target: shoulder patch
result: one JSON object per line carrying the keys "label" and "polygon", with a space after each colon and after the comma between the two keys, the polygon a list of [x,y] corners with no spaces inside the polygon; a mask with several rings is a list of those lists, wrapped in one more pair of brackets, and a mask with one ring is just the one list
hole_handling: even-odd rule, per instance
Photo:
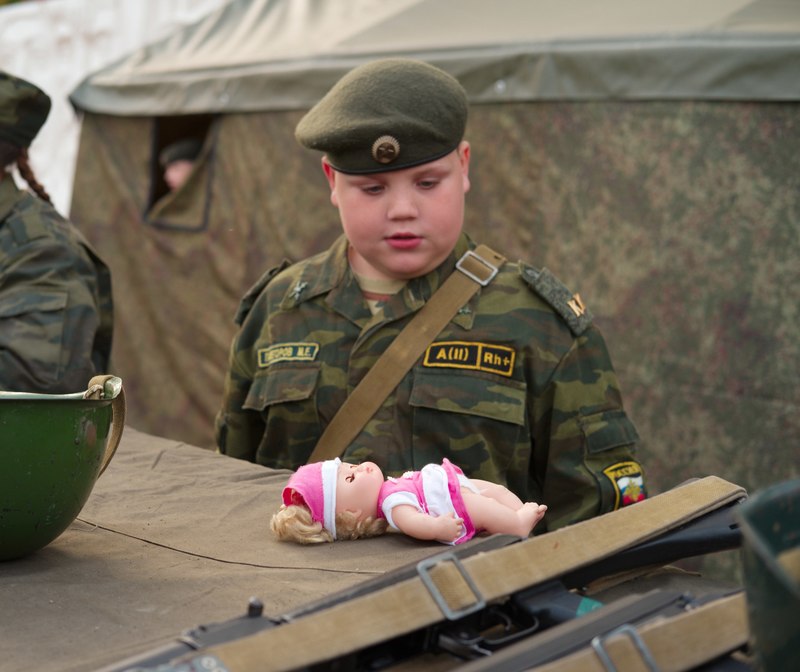
{"label": "shoulder patch", "polygon": [[233,321],[240,326],[244,321],[252,308],[255,301],[272,279],[280,272],[292,264],[289,260],[284,259],[279,266],[273,267],[262,275],[247,291],[241,300],[236,314]]}
{"label": "shoulder patch", "polygon": [[546,268],[540,270],[520,263],[520,272],[524,281],[562,317],[574,335],[580,335],[591,325],[593,318],[591,311],[584,305],[579,295],[571,293],[567,287]]}
{"label": "shoulder patch", "polygon": [[603,474],[608,478],[612,485],[615,493],[615,501],[614,510],[637,502],[647,498],[642,469],[638,462],[632,461],[626,461],[614,464],[604,469]]}

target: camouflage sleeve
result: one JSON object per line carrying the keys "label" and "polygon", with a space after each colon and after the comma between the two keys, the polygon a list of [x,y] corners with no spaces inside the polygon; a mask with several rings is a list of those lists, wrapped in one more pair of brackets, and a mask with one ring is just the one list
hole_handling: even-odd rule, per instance
{"label": "camouflage sleeve", "polygon": [[548,530],[554,529],[610,511],[645,497],[642,471],[635,457],[637,434],[623,407],[618,383],[602,334],[592,325],[575,338],[573,346],[560,361],[547,387],[546,393],[535,405],[534,411],[536,415],[534,444],[533,479],[541,485],[543,502],[548,505]]}
{"label": "camouflage sleeve", "polygon": [[265,425],[259,413],[244,408],[255,375],[254,346],[267,317],[263,302],[259,303],[259,298],[270,281],[282,270],[291,264],[285,259],[280,265],[267,271],[242,298],[234,320],[241,327],[234,339],[230,348],[228,368],[224,385],[222,405],[215,419],[215,435],[218,452],[241,459],[255,461],[257,449],[265,432]]}
{"label": "camouflage sleeve", "polygon": [[92,357],[93,342],[100,322],[96,301],[97,291],[94,265],[85,250],[78,245],[71,246],[47,236],[39,236],[12,250],[6,247],[0,251],[6,263],[0,296],[0,387],[11,390],[51,393],[68,393],[82,390],[95,373]]}
{"label": "camouflage sleeve", "polygon": [[252,382],[253,375],[243,337],[244,332],[240,332],[235,338],[232,344],[229,357],[229,365],[224,384],[222,405],[215,419],[215,435],[218,452],[233,457],[250,461],[255,461],[257,449],[265,430],[265,426],[260,414],[244,408]]}

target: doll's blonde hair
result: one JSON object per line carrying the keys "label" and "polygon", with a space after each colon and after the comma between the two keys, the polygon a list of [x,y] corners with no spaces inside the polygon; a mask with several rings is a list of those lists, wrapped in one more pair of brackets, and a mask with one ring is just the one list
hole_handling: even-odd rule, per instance
{"label": "doll's blonde hair", "polygon": [[[333,537],[329,531],[324,528],[321,522],[313,521],[309,508],[299,505],[282,505],[279,511],[272,516],[270,527],[273,533],[281,541],[291,541],[302,544],[312,544],[330,542],[334,541]],[[384,534],[387,528],[387,521],[371,516],[360,520],[355,514],[349,511],[337,513],[335,521],[338,540],[350,540],[378,536]]]}

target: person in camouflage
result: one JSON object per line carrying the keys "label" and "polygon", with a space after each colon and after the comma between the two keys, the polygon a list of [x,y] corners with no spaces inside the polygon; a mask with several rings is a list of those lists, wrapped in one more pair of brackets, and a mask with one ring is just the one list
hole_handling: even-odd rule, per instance
{"label": "person in camouflage", "polygon": [[[219,452],[276,468],[296,469],[308,459],[322,433],[350,393],[402,329],[455,270],[457,261],[476,245],[462,230],[471,148],[463,138],[467,113],[466,93],[456,79],[429,64],[403,59],[385,59],[352,70],[300,121],[295,134],[302,145],[325,152],[322,163],[345,233],[330,249],[307,260],[269,270],[244,297],[235,320],[241,327],[233,342],[222,407],[215,420]],[[643,471],[635,456],[638,435],[623,406],[620,390],[603,337],[581,300],[546,270],[511,261],[450,320],[345,451],[341,459],[357,463],[372,461],[391,477],[446,458],[461,466],[467,476],[505,485],[524,501],[543,502],[549,509],[538,531],[551,530],[645,498]]]}
{"label": "person in camouflage", "polygon": [[[67,393],[83,390],[94,375],[108,372],[113,317],[110,272],[80,232],[54,209],[46,192],[36,179],[29,165],[27,149],[46,119],[50,109],[50,97],[30,83],[0,70],[0,390],[46,393]],[[7,168],[14,163],[35,194],[20,190]]]}

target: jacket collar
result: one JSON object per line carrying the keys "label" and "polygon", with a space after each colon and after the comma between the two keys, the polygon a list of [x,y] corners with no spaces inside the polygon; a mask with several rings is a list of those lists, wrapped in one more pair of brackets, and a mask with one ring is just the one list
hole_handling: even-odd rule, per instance
{"label": "jacket collar", "polygon": [[[309,259],[300,278],[289,288],[282,301],[282,308],[288,309],[319,296],[326,295],[326,302],[336,311],[355,322],[365,324],[373,319],[367,307],[356,279],[350,268],[347,253],[349,242],[342,234],[328,250]],[[468,236],[462,233],[450,255],[435,269],[424,276],[410,280],[402,290],[386,304],[381,321],[399,319],[420,309],[455,269],[455,264],[463,254],[474,246]],[[452,320],[466,329],[471,326],[473,317],[468,305]]]}

